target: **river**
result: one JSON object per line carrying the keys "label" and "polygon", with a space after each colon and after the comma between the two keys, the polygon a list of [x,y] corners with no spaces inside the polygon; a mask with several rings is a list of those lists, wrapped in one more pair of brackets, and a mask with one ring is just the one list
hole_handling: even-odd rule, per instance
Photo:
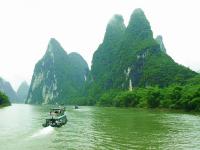
{"label": "river", "polygon": [[57,150],[76,149],[80,150],[95,149],[142,149],[200,149],[200,115],[155,110],[131,108],[126,109],[124,108],[115,108],[93,107],[82,106],[80,109],[74,109],[71,105],[66,108],[68,123],[60,128],[53,128],[51,127],[43,128],[42,124],[48,115],[50,106],[37,106],[21,104],[13,104],[12,106],[3,108],[0,109],[0,150]]}

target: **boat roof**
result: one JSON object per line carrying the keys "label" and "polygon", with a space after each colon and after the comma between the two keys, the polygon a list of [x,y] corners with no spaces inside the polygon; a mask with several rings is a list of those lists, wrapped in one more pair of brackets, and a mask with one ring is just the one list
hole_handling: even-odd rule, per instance
{"label": "boat roof", "polygon": [[51,110],[58,110],[63,109],[65,108],[51,108]]}
{"label": "boat roof", "polygon": [[55,108],[51,108],[51,110],[58,110],[65,109],[65,107],[59,107]]}

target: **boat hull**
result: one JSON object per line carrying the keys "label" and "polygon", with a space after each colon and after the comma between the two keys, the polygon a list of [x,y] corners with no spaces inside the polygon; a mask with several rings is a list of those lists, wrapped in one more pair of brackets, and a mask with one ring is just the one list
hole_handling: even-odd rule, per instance
{"label": "boat hull", "polygon": [[46,119],[46,122],[43,124],[41,125],[44,127],[49,127],[47,126],[56,127],[60,127],[66,124],[68,120],[67,119],[66,115],[64,115],[58,118],[54,118]]}

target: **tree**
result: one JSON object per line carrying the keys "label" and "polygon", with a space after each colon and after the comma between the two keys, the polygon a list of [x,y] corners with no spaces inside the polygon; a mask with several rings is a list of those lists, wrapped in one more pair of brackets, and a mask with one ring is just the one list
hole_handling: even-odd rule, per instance
{"label": "tree", "polygon": [[10,100],[9,102],[8,96],[7,96],[2,92],[0,90],[0,106],[6,106],[10,105]]}
{"label": "tree", "polygon": [[159,106],[160,104],[160,100],[162,99],[162,95],[161,94],[160,89],[156,88],[153,88],[149,89],[149,90],[147,94],[147,101],[148,107],[153,108],[155,108]]}

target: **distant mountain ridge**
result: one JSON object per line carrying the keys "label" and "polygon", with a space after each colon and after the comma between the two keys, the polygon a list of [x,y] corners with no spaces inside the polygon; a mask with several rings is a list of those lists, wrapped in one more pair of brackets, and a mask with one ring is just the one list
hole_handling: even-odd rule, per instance
{"label": "distant mountain ridge", "polygon": [[25,81],[21,83],[17,91],[18,101],[18,103],[25,103],[25,101],[27,98],[28,93],[29,89],[29,86],[27,82]]}
{"label": "distant mountain ridge", "polygon": [[4,80],[5,79],[0,78],[0,91],[6,94],[8,97],[11,103],[16,103],[18,100],[17,94],[16,93],[9,82]]}

